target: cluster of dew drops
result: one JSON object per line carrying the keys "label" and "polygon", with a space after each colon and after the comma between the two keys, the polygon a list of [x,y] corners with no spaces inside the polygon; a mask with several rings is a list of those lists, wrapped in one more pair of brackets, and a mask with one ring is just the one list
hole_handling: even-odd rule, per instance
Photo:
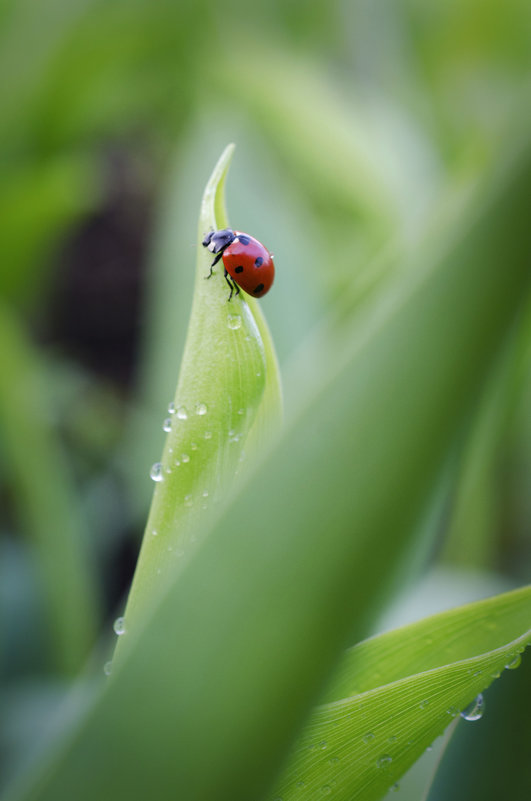
{"label": "cluster of dew drops", "polygon": [[[171,402],[168,407],[168,412],[170,416],[165,419],[163,423],[163,430],[168,434],[173,428],[173,423],[174,419],[182,421],[189,419],[189,412],[185,406],[180,406],[176,407],[175,403]],[[150,477],[154,482],[159,483],[164,480],[164,468],[162,462],[157,462],[152,465],[149,473]],[[195,406],[195,414],[201,417],[205,416],[209,410],[205,403],[197,403]],[[229,442],[234,443],[239,441],[241,436],[236,430],[232,429],[228,432]],[[184,453],[175,462],[175,466],[190,463],[190,454]],[[209,430],[205,430],[203,436],[204,440],[212,440],[212,432]],[[191,442],[191,450],[197,450],[198,446],[197,443]],[[185,499],[185,505],[191,505],[191,499],[187,496]],[[238,410],[238,415],[242,416],[246,413],[243,408]],[[171,472],[171,468],[166,468],[167,473]]]}
{"label": "cluster of dew drops", "polygon": [[[173,418],[183,421],[188,419],[189,413],[185,406],[176,407],[174,402],[171,402],[168,407],[168,412],[171,416],[166,418],[163,423],[163,429],[167,434],[173,429]],[[164,472],[162,462],[155,462],[150,469],[150,478],[157,483],[164,480]],[[198,403],[195,407],[195,414],[202,416],[206,415],[208,410],[207,405],[203,403]],[[181,462],[186,463],[190,461],[190,457],[187,453],[181,455],[181,460],[176,463],[177,467]],[[212,433],[206,430],[203,437],[208,440],[212,438]],[[192,450],[198,447],[192,443]]]}

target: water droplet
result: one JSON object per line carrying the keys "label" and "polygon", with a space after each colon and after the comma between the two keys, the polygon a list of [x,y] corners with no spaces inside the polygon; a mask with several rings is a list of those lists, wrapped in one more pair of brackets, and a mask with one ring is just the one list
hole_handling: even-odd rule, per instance
{"label": "water droplet", "polygon": [[459,714],[459,710],[454,706],[450,706],[446,711],[450,716],[455,717]]}
{"label": "water droplet", "polygon": [[202,494],[202,496],[206,498],[209,494],[208,490],[204,490]]}
{"label": "water droplet", "polygon": [[161,462],[155,462],[151,468],[150,473],[150,477],[154,482],[159,482],[163,480],[163,471]]}
{"label": "water droplet", "polygon": [[400,786],[398,782],[397,782],[390,787],[390,792],[396,792],[399,790]]}
{"label": "water droplet", "polygon": [[168,413],[170,414],[174,414],[176,409],[175,407],[175,403],[174,402],[170,402],[168,406]]}
{"label": "water droplet", "polygon": [[114,622],[113,627],[115,633],[119,636],[125,633],[125,620],[123,616],[119,616]]}
{"label": "water droplet", "polygon": [[192,495],[186,495],[184,499],[184,505],[188,507],[191,507],[193,504],[193,500]]}
{"label": "water droplet", "polygon": [[368,743],[373,740],[375,736],[372,732],[369,732],[365,734],[362,739],[364,743]]}
{"label": "water droplet", "polygon": [[103,667],[103,671],[106,676],[110,676],[112,671],[112,661],[110,660],[105,663]]}
{"label": "water droplet", "polygon": [[238,415],[242,415],[246,412],[245,411],[242,407],[242,409],[239,409],[237,412]]}
{"label": "water droplet", "polygon": [[475,721],[481,718],[484,712],[485,706],[483,695],[480,693],[467,707],[460,712],[462,718],[467,721]]}
{"label": "water droplet", "polygon": [[339,757],[333,757],[329,760],[329,764],[331,765],[335,765],[339,763]]}
{"label": "water droplet", "polygon": [[392,756],[388,754],[383,754],[377,759],[376,764],[378,768],[383,768],[388,767],[388,766],[392,761]]}
{"label": "water droplet", "polygon": [[180,406],[177,410],[176,412],[177,418],[184,420],[188,418],[188,413],[186,407],[182,406]]}
{"label": "water droplet", "polygon": [[190,462],[190,456],[187,454],[182,454],[181,458],[181,462],[186,463]]}
{"label": "water droplet", "polygon": [[428,699],[424,699],[419,705],[419,708],[422,709],[426,708],[429,704],[429,700]]}
{"label": "water droplet", "polygon": [[303,780],[299,780],[298,782],[297,780],[296,786],[301,788],[305,786],[305,782]]}
{"label": "water droplet", "polygon": [[330,795],[332,792],[332,787],[329,785],[324,785],[321,789],[324,795]]}
{"label": "water droplet", "polygon": [[208,431],[205,431],[204,435],[204,439],[208,440],[212,438],[212,432]]}
{"label": "water droplet", "polygon": [[393,735],[388,738],[388,742],[391,743],[392,743],[396,742],[397,738],[398,737]]}
{"label": "water droplet", "polygon": [[166,418],[163,423],[163,430],[167,433],[171,431],[172,427],[172,422],[171,418]]}
{"label": "water droplet", "polygon": [[320,742],[319,745],[321,749],[321,750],[325,750],[327,746],[327,744],[326,740],[324,740]]}
{"label": "water droplet", "polygon": [[151,533],[152,533],[152,536],[156,536],[158,535],[158,531],[155,529],[153,529]]}
{"label": "water droplet", "polygon": [[505,668],[509,670],[515,669],[519,667],[521,663],[522,659],[520,654],[519,653],[514,656],[515,657],[505,665]]}
{"label": "water droplet", "polygon": [[191,450],[196,451],[198,448],[197,444],[194,442],[192,442],[190,448],[191,446]]}
{"label": "water droplet", "polygon": [[227,322],[228,328],[232,330],[236,330],[241,327],[242,321],[240,315],[235,315],[229,314],[227,318]]}
{"label": "water droplet", "polygon": [[169,466],[165,469],[165,473],[169,475],[170,473],[171,475],[172,470],[170,466]]}
{"label": "water droplet", "polygon": [[208,410],[206,404],[202,403],[197,403],[195,409],[196,414],[202,416],[206,414]]}

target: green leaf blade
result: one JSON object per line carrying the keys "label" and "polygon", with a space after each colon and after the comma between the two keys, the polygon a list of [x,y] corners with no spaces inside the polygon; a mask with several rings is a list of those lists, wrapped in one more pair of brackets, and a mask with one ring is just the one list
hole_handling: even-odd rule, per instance
{"label": "green leaf blade", "polygon": [[[323,794],[332,794],[337,801],[362,798],[366,801],[376,801],[401,777],[472,699],[488,687],[508,665],[517,664],[519,655],[531,641],[531,586],[523,589],[443,613],[362,642],[347,653],[327,694],[329,700],[317,708],[299,741],[276,789],[276,795],[287,801],[308,801]],[[344,695],[349,677],[352,695]]]}
{"label": "green leaf blade", "polygon": [[196,270],[193,303],[177,388],[164,424],[168,432],[161,461],[153,469],[156,486],[143,544],[125,615],[125,625],[128,631],[138,615],[142,615],[168,574],[179,571],[196,543],[196,533],[202,517],[212,514],[230,490],[242,466],[271,429],[279,427],[281,400],[279,371],[271,337],[257,301],[243,293],[230,299],[222,261],[210,271],[213,254],[201,245],[206,232],[228,227],[228,218],[225,206],[224,185],[235,146],[230,144],[222,154],[206,186],[199,215]]}

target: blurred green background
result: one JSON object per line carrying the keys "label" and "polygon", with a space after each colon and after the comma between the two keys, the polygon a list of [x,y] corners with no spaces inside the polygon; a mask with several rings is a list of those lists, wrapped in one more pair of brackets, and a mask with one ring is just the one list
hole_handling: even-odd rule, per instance
{"label": "blurred green background", "polygon": [[[231,224],[258,236],[275,254],[278,271],[274,290],[263,302],[284,372],[288,413],[305,383],[319,381],[319,357],[307,346],[324,319],[338,333],[393,271],[394,260],[452,227],[473,188],[501,157],[508,132],[518,131],[529,88],[531,5],[523,0],[424,3],[419,0],[301,1],[256,4],[202,0],[0,0],[0,500],[0,661],[5,725],[0,736],[0,773],[7,778],[45,711],[109,630],[129,586],[150,499],[149,466],[158,459],[163,441],[162,420],[175,386],[191,300],[198,207],[204,183],[224,146],[231,140],[238,145],[227,187]],[[474,420],[440,518],[440,546],[430,562],[451,569],[457,589],[431,589],[434,608],[530,579],[531,384],[528,374],[531,316],[528,312],[524,334],[500,362]],[[94,660],[105,662],[108,642]]]}

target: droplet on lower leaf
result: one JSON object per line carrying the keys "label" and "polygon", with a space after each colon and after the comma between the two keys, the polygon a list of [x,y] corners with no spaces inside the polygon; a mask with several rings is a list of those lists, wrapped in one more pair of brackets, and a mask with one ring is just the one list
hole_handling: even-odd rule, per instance
{"label": "droplet on lower leaf", "polygon": [[518,668],[520,666],[522,659],[520,654],[516,654],[505,666],[505,668],[510,670]]}
{"label": "droplet on lower leaf", "polygon": [[460,716],[467,721],[475,721],[480,719],[484,713],[485,707],[483,695],[480,693],[467,707],[460,712]]}
{"label": "droplet on lower leaf", "polygon": [[383,768],[388,766],[392,761],[392,756],[388,754],[382,754],[377,760],[376,764],[378,768]]}
{"label": "droplet on lower leaf", "polygon": [[171,418],[166,418],[163,423],[163,430],[167,433],[171,431],[172,427],[172,422]]}
{"label": "droplet on lower leaf", "polygon": [[195,411],[197,415],[202,416],[206,414],[207,412],[207,408],[206,404],[202,403],[198,403],[197,405],[196,403]]}
{"label": "droplet on lower leaf", "polygon": [[177,418],[184,420],[188,418],[188,413],[186,407],[182,406],[180,406],[177,410],[176,412]]}

